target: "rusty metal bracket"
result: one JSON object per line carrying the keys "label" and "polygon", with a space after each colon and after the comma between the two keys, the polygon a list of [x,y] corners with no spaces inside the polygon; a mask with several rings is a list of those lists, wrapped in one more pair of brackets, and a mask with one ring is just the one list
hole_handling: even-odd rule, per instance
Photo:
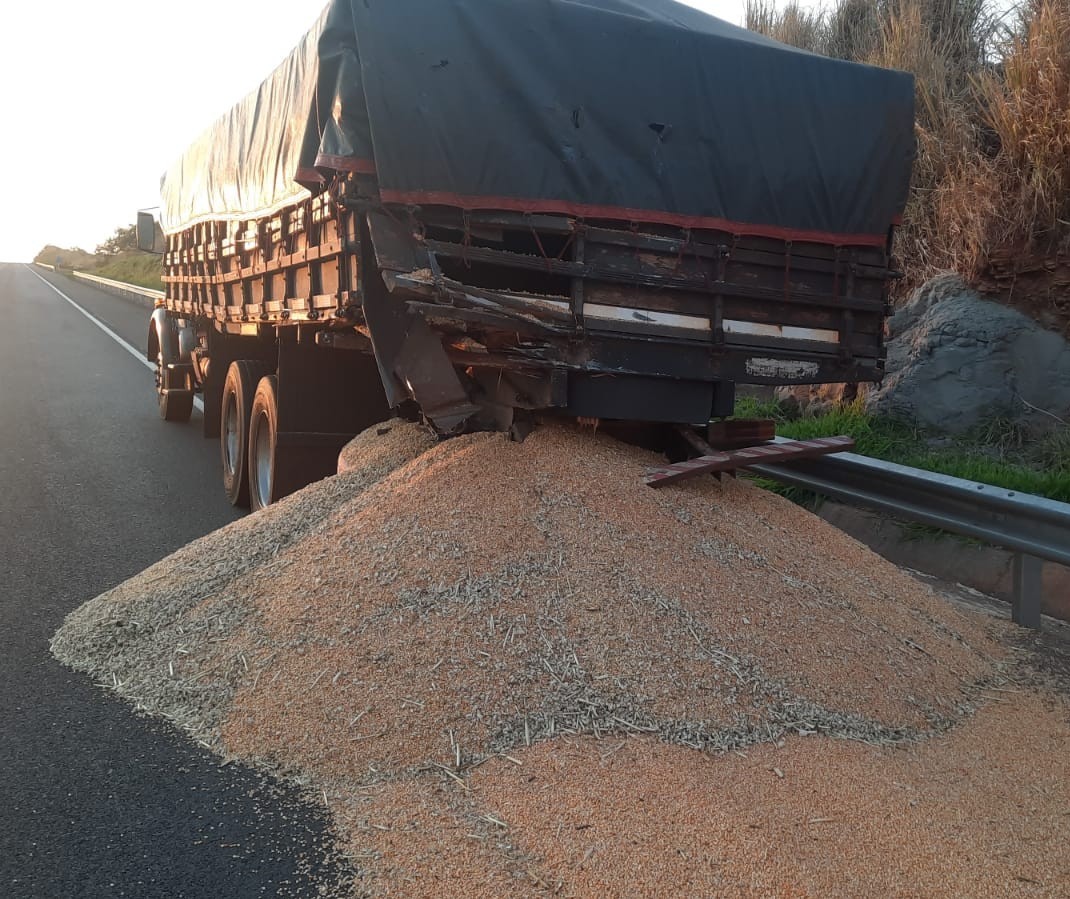
{"label": "rusty metal bracket", "polygon": [[781,463],[816,457],[849,450],[855,447],[854,439],[846,436],[836,436],[803,441],[786,441],[722,452],[713,452],[693,459],[675,463],[649,471],[643,479],[647,485],[656,488],[704,474],[730,472],[756,464]]}

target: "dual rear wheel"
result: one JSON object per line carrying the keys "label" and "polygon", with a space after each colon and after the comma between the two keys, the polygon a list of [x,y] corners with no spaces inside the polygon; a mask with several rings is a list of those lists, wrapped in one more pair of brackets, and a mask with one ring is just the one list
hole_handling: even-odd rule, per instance
{"label": "dual rear wheel", "polygon": [[237,506],[247,506],[256,511],[282,498],[278,476],[278,397],[277,378],[264,363],[250,360],[237,360],[230,365],[223,388],[221,413],[220,442],[224,489],[231,503]]}

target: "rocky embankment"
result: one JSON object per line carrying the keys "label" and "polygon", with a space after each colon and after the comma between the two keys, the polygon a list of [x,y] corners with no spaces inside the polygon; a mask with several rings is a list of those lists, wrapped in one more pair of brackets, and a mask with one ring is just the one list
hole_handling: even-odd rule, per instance
{"label": "rocky embankment", "polygon": [[777,397],[817,413],[846,399],[861,396],[868,411],[919,425],[935,433],[963,433],[995,418],[1044,429],[1070,420],[1070,346],[1063,336],[1011,307],[985,298],[964,284],[957,275],[941,275],[922,285],[888,321],[887,373],[881,385],[834,385],[778,389]]}

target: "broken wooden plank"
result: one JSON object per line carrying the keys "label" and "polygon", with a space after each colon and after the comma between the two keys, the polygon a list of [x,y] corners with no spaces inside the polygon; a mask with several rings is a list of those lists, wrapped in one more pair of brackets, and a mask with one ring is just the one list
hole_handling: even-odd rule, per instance
{"label": "broken wooden plank", "polygon": [[644,479],[646,485],[657,488],[706,473],[730,472],[757,463],[780,463],[815,457],[853,449],[855,445],[853,438],[845,436],[835,436],[802,441],[788,441],[708,454],[648,471]]}

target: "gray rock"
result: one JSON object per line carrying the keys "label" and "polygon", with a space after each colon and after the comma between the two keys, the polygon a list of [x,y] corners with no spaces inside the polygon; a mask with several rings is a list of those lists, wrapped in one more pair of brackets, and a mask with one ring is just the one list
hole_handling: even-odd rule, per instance
{"label": "gray rock", "polygon": [[1070,418],[1070,346],[1060,335],[1043,329],[1037,322],[1006,306],[983,299],[956,276],[944,275],[927,282],[889,321],[887,375],[882,384],[866,393],[866,406],[871,411],[910,420],[946,432],[963,432],[996,415],[1022,420],[1042,416],[1032,406],[1063,418]]}

